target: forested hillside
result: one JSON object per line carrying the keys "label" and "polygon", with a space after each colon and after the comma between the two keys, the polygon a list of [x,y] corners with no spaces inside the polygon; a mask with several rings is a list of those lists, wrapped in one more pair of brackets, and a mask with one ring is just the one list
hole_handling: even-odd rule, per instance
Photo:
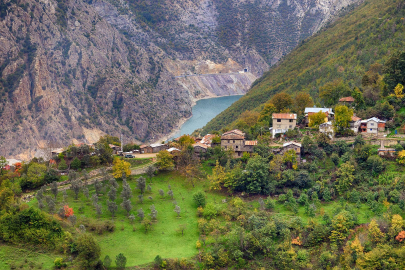
{"label": "forested hillside", "polygon": [[354,11],[325,28],[314,36],[302,42],[299,47],[289,54],[276,66],[255,82],[248,94],[211,121],[204,129],[204,134],[213,130],[219,130],[223,127],[233,122],[243,113],[248,110],[260,111],[265,103],[275,94],[284,91],[294,95],[300,92],[309,93],[314,101],[320,105],[333,105],[319,97],[319,90],[334,84],[337,97],[352,92],[338,91],[339,86],[351,90],[357,86],[370,106],[375,105],[382,88],[386,87],[382,95],[393,93],[393,85],[374,87],[367,87],[362,80],[366,72],[383,75],[383,64],[396,52],[403,49],[405,34],[404,30],[405,2],[397,0],[368,0]]}

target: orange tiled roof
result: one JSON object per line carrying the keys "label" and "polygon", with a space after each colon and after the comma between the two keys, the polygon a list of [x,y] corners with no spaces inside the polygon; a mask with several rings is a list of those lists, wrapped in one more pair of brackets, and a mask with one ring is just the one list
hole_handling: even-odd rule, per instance
{"label": "orange tiled roof", "polygon": [[339,98],[339,102],[354,102],[354,98],[352,97],[344,97],[340,99]]}
{"label": "orange tiled roof", "polygon": [[286,113],[274,113],[272,116],[273,120],[274,118],[279,119],[297,119],[297,115],[296,114]]}
{"label": "orange tiled roof", "polygon": [[258,142],[259,141],[245,141],[245,145],[248,146],[256,146]]}
{"label": "orange tiled roof", "polygon": [[352,116],[352,121],[356,122],[360,120],[362,119],[356,116]]}

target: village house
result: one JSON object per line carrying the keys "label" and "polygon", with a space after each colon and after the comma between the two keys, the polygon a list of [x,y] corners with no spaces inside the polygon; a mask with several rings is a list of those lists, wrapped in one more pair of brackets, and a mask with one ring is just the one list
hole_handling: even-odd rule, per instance
{"label": "village house", "polygon": [[301,151],[302,145],[301,143],[293,142],[286,142],[288,143],[284,143],[280,153],[282,155],[288,151],[290,150],[294,150],[296,152],[297,156],[297,160],[299,161],[301,157]]}
{"label": "village house", "polygon": [[168,146],[164,144],[159,144],[160,143],[156,144],[151,144],[150,147],[152,147],[152,153],[157,153],[161,151],[169,149],[168,148]]}
{"label": "village house", "polygon": [[358,117],[354,115],[349,123],[349,127],[354,133],[358,133],[359,129],[361,125],[361,118]]}
{"label": "village house", "polygon": [[377,132],[384,132],[385,130],[385,125],[386,121],[381,120],[375,117],[372,118],[364,120],[361,120],[361,122],[360,129],[362,133],[377,134],[379,133]]}
{"label": "village house", "polygon": [[140,153],[142,154],[146,154],[153,153],[153,148],[151,146],[145,145],[141,145],[140,148]]}
{"label": "village house", "polygon": [[284,113],[273,113],[272,118],[273,124],[271,129],[272,133],[272,136],[274,139],[276,134],[284,133],[288,130],[294,129],[296,127],[297,115],[298,114]]}
{"label": "village house", "polygon": [[309,116],[321,112],[325,113],[325,117],[324,122],[332,121],[334,118],[334,114],[331,108],[319,108],[315,107],[311,108],[312,107],[308,107],[306,108],[305,109],[305,123],[306,127],[308,127],[310,122]]}
{"label": "village house", "polygon": [[212,139],[218,135],[212,134],[208,134],[206,135],[201,139],[200,143],[209,146],[207,147],[212,147]]}
{"label": "village house", "polygon": [[119,154],[118,153],[120,150],[121,152],[121,148],[120,146],[112,145],[114,144],[109,144],[109,146],[113,151],[113,155]]}
{"label": "village house", "polygon": [[349,106],[351,106],[354,102],[355,101],[353,97],[349,96],[350,97],[344,97],[340,99],[339,98],[339,103]]}
{"label": "village house", "polygon": [[245,138],[245,134],[241,131],[236,129],[224,133],[221,137],[221,147],[227,149],[231,149],[235,152],[234,157],[240,157],[242,156],[244,152],[251,153],[253,152],[253,148],[256,144],[257,146],[257,141],[246,141]]}
{"label": "village house", "polygon": [[194,149],[194,153],[198,154],[202,153],[206,153],[209,147],[205,144],[203,144],[199,142],[196,143],[192,145]]}
{"label": "village house", "polygon": [[323,133],[327,135],[332,138],[333,138],[334,134],[334,132],[333,125],[331,121],[329,121],[325,123],[319,125],[319,132]]}

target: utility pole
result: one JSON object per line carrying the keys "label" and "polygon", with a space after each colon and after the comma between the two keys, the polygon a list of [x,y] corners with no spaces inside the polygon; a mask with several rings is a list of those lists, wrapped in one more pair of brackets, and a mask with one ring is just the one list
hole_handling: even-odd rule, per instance
{"label": "utility pole", "polygon": [[123,136],[121,132],[120,136],[121,146],[121,151],[123,154]]}

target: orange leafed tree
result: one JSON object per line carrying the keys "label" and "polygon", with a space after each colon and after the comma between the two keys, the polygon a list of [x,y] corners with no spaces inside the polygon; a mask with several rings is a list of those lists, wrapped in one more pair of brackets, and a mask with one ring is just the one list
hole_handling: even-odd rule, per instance
{"label": "orange leafed tree", "polygon": [[399,232],[399,233],[395,238],[397,241],[402,242],[403,242],[403,241],[405,238],[405,231],[403,231]]}
{"label": "orange leafed tree", "polygon": [[64,208],[65,213],[65,217],[67,218],[73,215],[74,213],[72,208],[71,208],[67,205],[65,205]]}

